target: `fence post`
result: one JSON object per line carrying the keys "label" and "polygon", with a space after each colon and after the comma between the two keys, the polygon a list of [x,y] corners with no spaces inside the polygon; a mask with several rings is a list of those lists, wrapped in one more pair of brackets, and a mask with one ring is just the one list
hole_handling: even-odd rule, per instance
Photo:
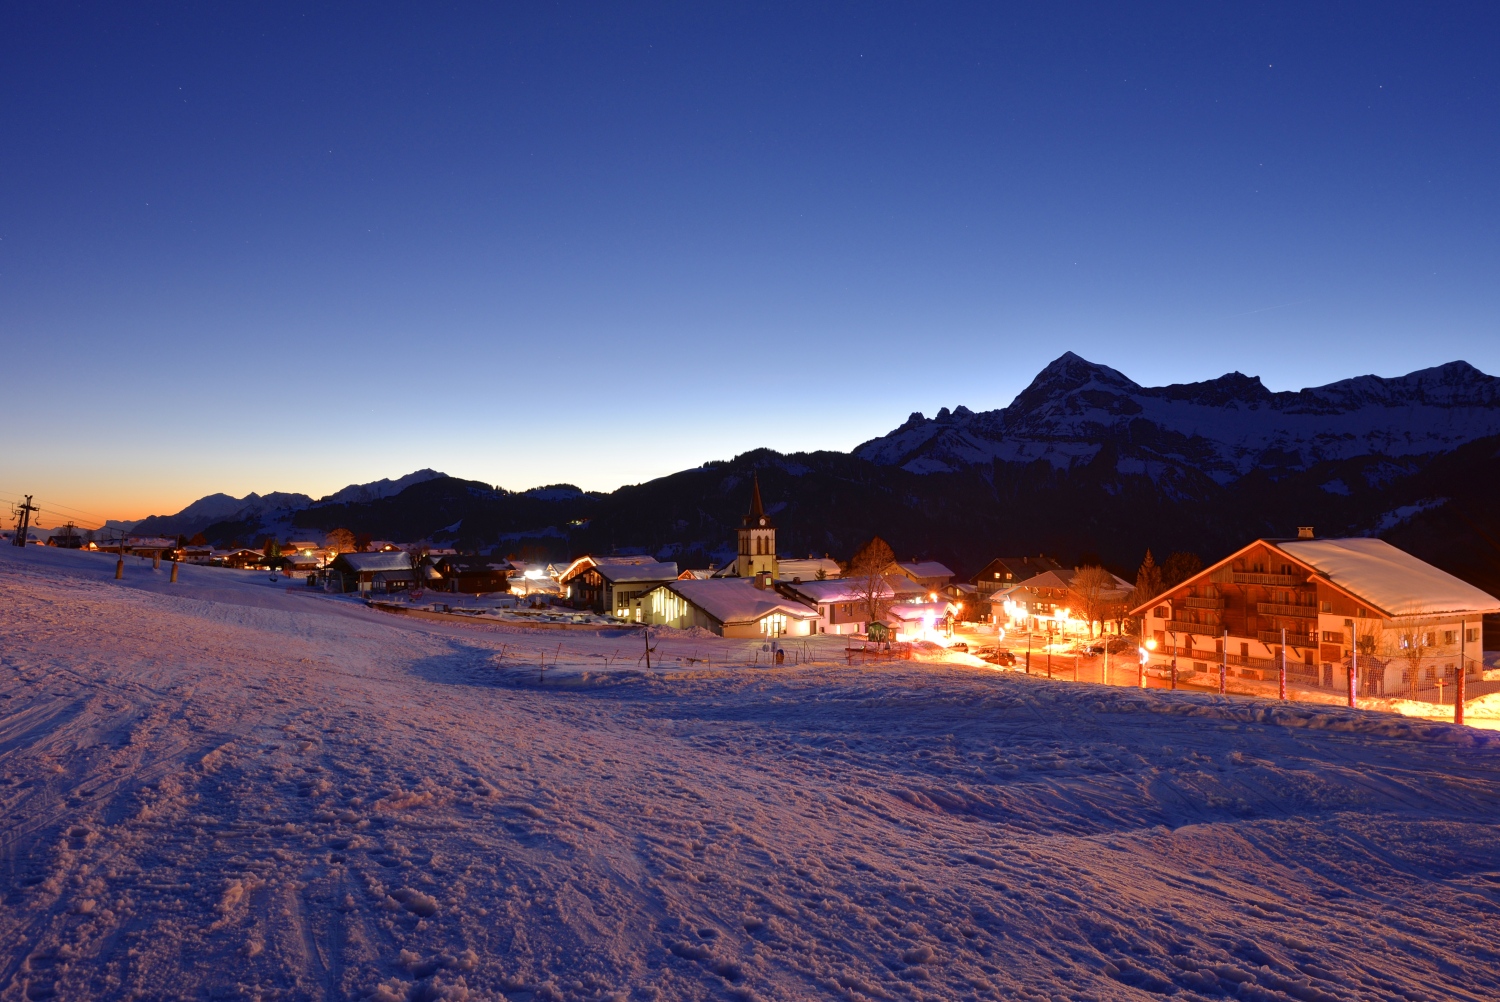
{"label": "fence post", "polygon": [[1227,690],[1227,665],[1229,638],[1229,632],[1226,627],[1223,634],[1223,640],[1221,654],[1221,661],[1219,677],[1219,694],[1226,694]]}
{"label": "fence post", "polygon": [[1286,650],[1286,631],[1284,627],[1281,631],[1281,641],[1279,675],[1279,699],[1285,701],[1287,697],[1287,673]]}

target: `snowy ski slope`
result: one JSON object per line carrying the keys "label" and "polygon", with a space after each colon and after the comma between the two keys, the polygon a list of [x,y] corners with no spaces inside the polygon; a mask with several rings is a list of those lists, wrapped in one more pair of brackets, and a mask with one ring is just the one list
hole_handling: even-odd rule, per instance
{"label": "snowy ski slope", "polygon": [[176,587],[139,561],[116,583],[112,557],[3,547],[0,566],[6,615],[0,625],[0,1002],[28,999],[1144,999],[1492,999],[1500,996],[1500,735],[1387,715],[1062,683],[946,663],[848,667],[834,646],[807,649],[827,662],[766,669],[751,645],[692,636],[660,639],[651,673],[637,667],[639,638],[414,621],[270,584],[264,575],[188,567]]}

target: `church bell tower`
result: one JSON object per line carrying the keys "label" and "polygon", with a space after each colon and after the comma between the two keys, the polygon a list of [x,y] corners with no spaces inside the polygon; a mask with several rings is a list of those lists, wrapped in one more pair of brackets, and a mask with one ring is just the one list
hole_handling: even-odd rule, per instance
{"label": "church bell tower", "polygon": [[776,534],[774,525],[765,513],[758,482],[758,475],[753,475],[750,511],[743,517],[742,524],[738,531],[738,551],[735,574],[739,577],[753,577],[763,572],[769,572],[773,580],[777,577]]}

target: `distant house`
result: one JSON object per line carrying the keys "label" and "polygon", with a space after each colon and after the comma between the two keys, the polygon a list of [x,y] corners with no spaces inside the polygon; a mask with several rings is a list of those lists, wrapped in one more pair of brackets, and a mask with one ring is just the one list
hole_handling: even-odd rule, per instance
{"label": "distant house", "polygon": [[954,581],[939,590],[940,597],[945,597],[956,606],[955,617],[963,621],[978,621],[989,617],[990,609],[988,599],[981,599],[976,586],[967,582]]}
{"label": "distant house", "polygon": [[679,571],[675,562],[661,562],[646,556],[584,556],[574,561],[559,579],[563,597],[572,607],[632,619],[639,618],[638,600],[653,588],[677,578]]}
{"label": "distant house", "polygon": [[935,561],[911,561],[905,562],[895,561],[886,570],[887,574],[903,576],[930,592],[938,592],[953,579],[954,573],[944,565]]}
{"label": "distant house", "polygon": [[289,573],[314,573],[320,569],[322,562],[320,557],[312,555],[300,550],[289,550],[282,553],[283,566]]}
{"label": "distant house", "polygon": [[168,553],[176,549],[176,540],[162,537],[147,537],[127,536],[123,540],[118,537],[112,539],[98,540],[87,548],[103,552],[131,554],[142,556],[151,556]]}
{"label": "distant house", "polygon": [[[787,597],[816,610],[818,617],[812,629],[815,633],[840,634],[856,634],[866,632],[868,611],[865,599],[858,591],[861,582],[845,579],[778,582],[777,590]],[[886,585],[882,598],[889,600],[894,597],[894,592]]]}
{"label": "distant house", "polygon": [[418,580],[410,558],[405,552],[340,553],[328,567],[327,587],[333,591],[368,593],[385,593],[409,590]]}
{"label": "distant house", "polygon": [[177,552],[177,559],[184,562],[205,565],[215,563],[216,551],[208,544],[190,544],[179,548]]}
{"label": "distant house", "polygon": [[84,544],[84,539],[82,534],[71,528],[65,528],[64,530],[51,534],[46,541],[47,546],[70,549],[81,549]]}
{"label": "distant house", "polygon": [[245,547],[240,547],[222,551],[215,551],[213,561],[223,566],[240,569],[263,566],[266,558],[261,550]]}
{"label": "distant house", "polygon": [[681,629],[700,627],[729,638],[750,638],[810,635],[819,618],[818,612],[804,603],[787,598],[770,587],[769,571],[754,578],[717,578],[706,580],[674,580],[651,589],[641,600],[643,622]]}
{"label": "distant house", "polygon": [[934,602],[895,604],[890,607],[884,621],[893,628],[896,640],[903,641],[930,638],[933,634],[945,630],[949,617],[957,617],[958,609],[954,603],[941,600]]}
{"label": "distant house", "polygon": [[513,569],[511,563],[500,557],[493,557],[444,554],[432,561],[432,566],[438,576],[438,581],[433,584],[433,588],[452,592],[474,594],[510,591],[509,575]]}
{"label": "distant house", "polygon": [[555,564],[538,562],[510,561],[510,568],[508,585],[511,591],[522,596],[539,595],[561,596],[562,591],[557,577],[565,568]]}
{"label": "distant house", "polygon": [[[1086,613],[1079,606],[1079,598],[1074,589],[1074,579],[1080,569],[1047,570],[1009,588],[993,592],[990,597],[993,622],[1015,629],[1063,635],[1091,634],[1092,630]],[[1132,585],[1116,575],[1110,574],[1111,586],[1100,595],[1101,603],[1118,614],[1102,616],[1107,627],[1109,621],[1121,618],[1126,611],[1124,605],[1132,590]]]}
{"label": "distant house", "polygon": [[1059,571],[1064,569],[1060,563],[1049,557],[1040,555],[1017,557],[998,557],[989,562],[984,568],[970,579],[976,590],[980,599],[987,600],[995,591],[1011,587],[1020,582],[1047,571]]}
{"label": "distant house", "polygon": [[[778,581],[775,588],[783,595],[807,605],[817,611],[819,617],[811,632],[846,635],[866,633],[869,625],[868,597],[862,592],[867,583],[863,578],[840,578],[831,580],[794,582]],[[889,574],[883,576],[878,599],[889,608],[927,602],[931,593],[922,586],[903,575]]]}
{"label": "distant house", "polygon": [[1154,642],[1153,660],[1164,665],[1176,658],[1203,671],[1224,660],[1240,675],[1259,678],[1278,671],[1283,650],[1293,674],[1314,685],[1347,686],[1345,674],[1357,643],[1369,695],[1410,689],[1414,664],[1417,687],[1432,685],[1461,671],[1471,678],[1482,672],[1482,617],[1500,612],[1499,599],[1375,537],[1312,539],[1310,532],[1301,539],[1259,539],[1132,611],[1142,619],[1144,636]]}

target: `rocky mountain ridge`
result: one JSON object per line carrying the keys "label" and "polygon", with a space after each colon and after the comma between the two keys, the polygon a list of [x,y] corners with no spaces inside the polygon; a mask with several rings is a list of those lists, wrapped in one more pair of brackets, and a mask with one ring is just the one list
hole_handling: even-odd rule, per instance
{"label": "rocky mountain ridge", "polygon": [[1007,408],[983,412],[945,408],[932,420],[918,413],[892,432],[859,445],[853,454],[876,464],[899,466],[914,474],[947,473],[984,464],[1046,462],[1062,471],[1093,460],[1107,446],[1114,446],[1121,475],[1148,475],[1154,482],[1191,469],[1225,486],[1257,470],[1283,475],[1303,471],[1321,463],[1374,455],[1394,460],[1443,452],[1500,432],[1500,381],[1459,360],[1392,379],[1368,375],[1294,392],[1271,392],[1256,378],[1236,372],[1203,382],[1146,388],[1115,370],[1067,352],[1045,368]]}

